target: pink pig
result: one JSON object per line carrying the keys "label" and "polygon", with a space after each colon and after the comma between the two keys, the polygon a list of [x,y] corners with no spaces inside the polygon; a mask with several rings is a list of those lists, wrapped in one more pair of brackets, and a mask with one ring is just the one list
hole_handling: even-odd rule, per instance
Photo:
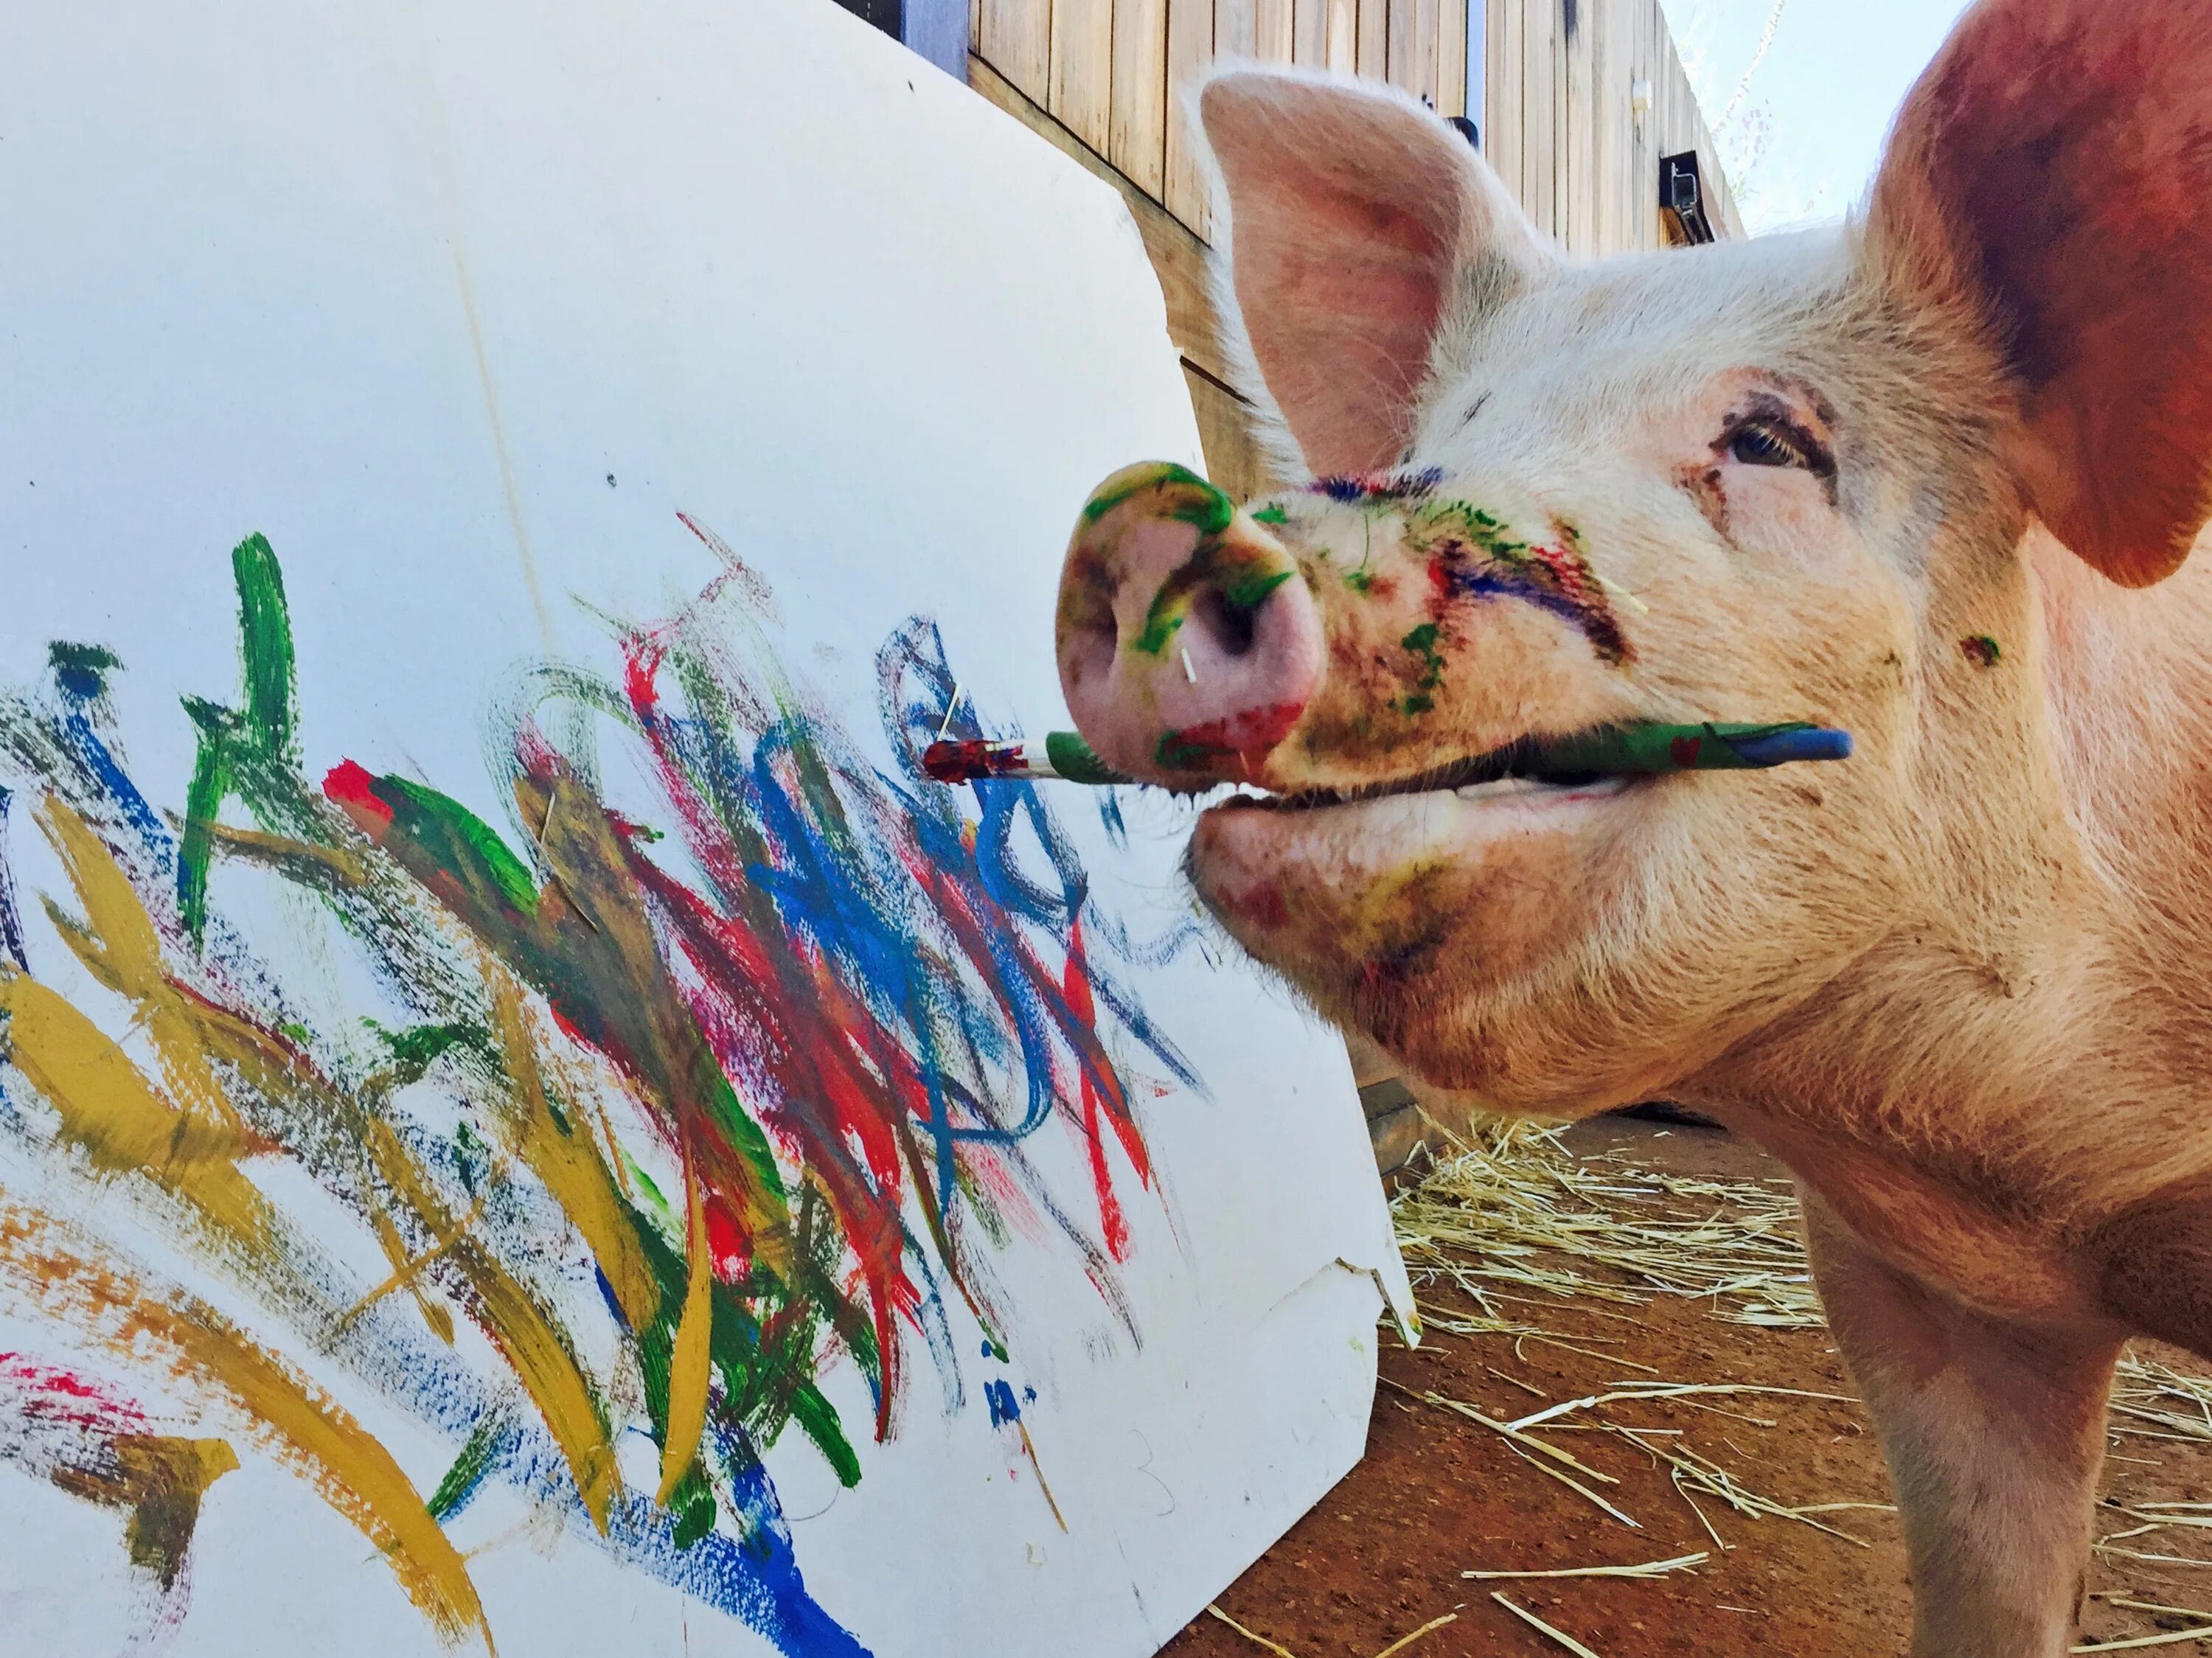
{"label": "pink pig", "polygon": [[[1880,1426],[1909,1537],[1921,1658],[2049,1658],[2075,1630],[2115,1356],[2138,1333],[2212,1351],[2212,567],[2184,562],[2212,512],[2212,0],[1982,0],[1909,99],[1866,211],[1846,229],[1593,262],[1569,259],[1535,233],[1474,152],[1443,121],[1384,88],[1239,69],[1206,85],[1201,113],[1224,193],[1225,315],[1290,475],[1317,480],[1235,520],[1203,485],[1140,477],[1096,502],[1063,579],[1063,684],[1079,726],[1109,762],[1177,788],[1248,780],[1273,798],[1228,799],[1199,820],[1188,867],[1201,898],[1246,949],[1431,1087],[1508,1109],[1577,1116],[1659,1094],[1693,1105],[1778,1152],[1802,1181],[1817,1274],[1840,1345]],[[1813,720],[1854,733],[1856,756],[1841,765],[1538,785],[1480,763],[1506,745],[1619,721]]]}

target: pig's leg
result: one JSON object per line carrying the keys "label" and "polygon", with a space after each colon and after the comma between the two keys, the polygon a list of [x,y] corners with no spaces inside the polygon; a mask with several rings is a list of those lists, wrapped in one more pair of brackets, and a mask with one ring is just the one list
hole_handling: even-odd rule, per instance
{"label": "pig's leg", "polygon": [[2120,1344],[2101,1334],[2031,1329],[1993,1320],[1951,1301],[1875,1258],[1806,1193],[1807,1227],[1815,1273],[1841,1352],[1865,1398],[1887,1456],[1906,1536],[1917,1608],[1913,1658],[2056,1658],[2068,1651],[2078,1619],[2111,1378]]}

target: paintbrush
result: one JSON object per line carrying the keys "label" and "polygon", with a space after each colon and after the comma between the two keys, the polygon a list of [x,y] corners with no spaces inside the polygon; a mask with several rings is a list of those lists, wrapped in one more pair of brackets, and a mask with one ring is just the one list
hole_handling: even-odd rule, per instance
{"label": "paintbrush", "polygon": [[[1756,725],[1705,722],[1678,725],[1647,723],[1613,726],[1568,738],[1531,743],[1504,761],[1498,774],[1552,781],[1625,774],[1655,775],[1678,772],[1766,768],[1791,762],[1846,760],[1853,750],[1850,733],[1804,723]],[[1136,780],[1107,767],[1078,733],[1056,731],[1040,739],[939,741],[927,746],[921,759],[926,774],[939,782],[956,784],[988,779],[1054,779],[1090,785],[1129,784]]]}

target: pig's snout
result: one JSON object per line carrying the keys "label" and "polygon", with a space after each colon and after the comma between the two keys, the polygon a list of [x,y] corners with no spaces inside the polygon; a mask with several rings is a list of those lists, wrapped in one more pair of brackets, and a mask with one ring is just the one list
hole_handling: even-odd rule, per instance
{"label": "pig's snout", "polygon": [[1216,780],[1265,781],[1266,762],[1291,732],[1319,688],[1326,658],[1320,617],[1296,560],[1273,536],[1207,482],[1178,465],[1151,465],[1126,469],[1103,484],[1086,506],[1064,567],[1058,614],[1058,661],[1066,703],[1081,733],[1109,766],[1148,780],[1183,783]]}

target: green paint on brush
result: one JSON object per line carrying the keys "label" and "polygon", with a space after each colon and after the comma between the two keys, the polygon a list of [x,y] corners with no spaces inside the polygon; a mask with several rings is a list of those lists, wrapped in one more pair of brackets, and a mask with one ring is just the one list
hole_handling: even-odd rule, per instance
{"label": "green paint on brush", "polygon": [[1080,783],[1103,786],[1127,782],[1130,780],[1106,767],[1089,744],[1077,732],[1053,732],[1044,738],[1048,758],[1054,772],[1062,779]]}

